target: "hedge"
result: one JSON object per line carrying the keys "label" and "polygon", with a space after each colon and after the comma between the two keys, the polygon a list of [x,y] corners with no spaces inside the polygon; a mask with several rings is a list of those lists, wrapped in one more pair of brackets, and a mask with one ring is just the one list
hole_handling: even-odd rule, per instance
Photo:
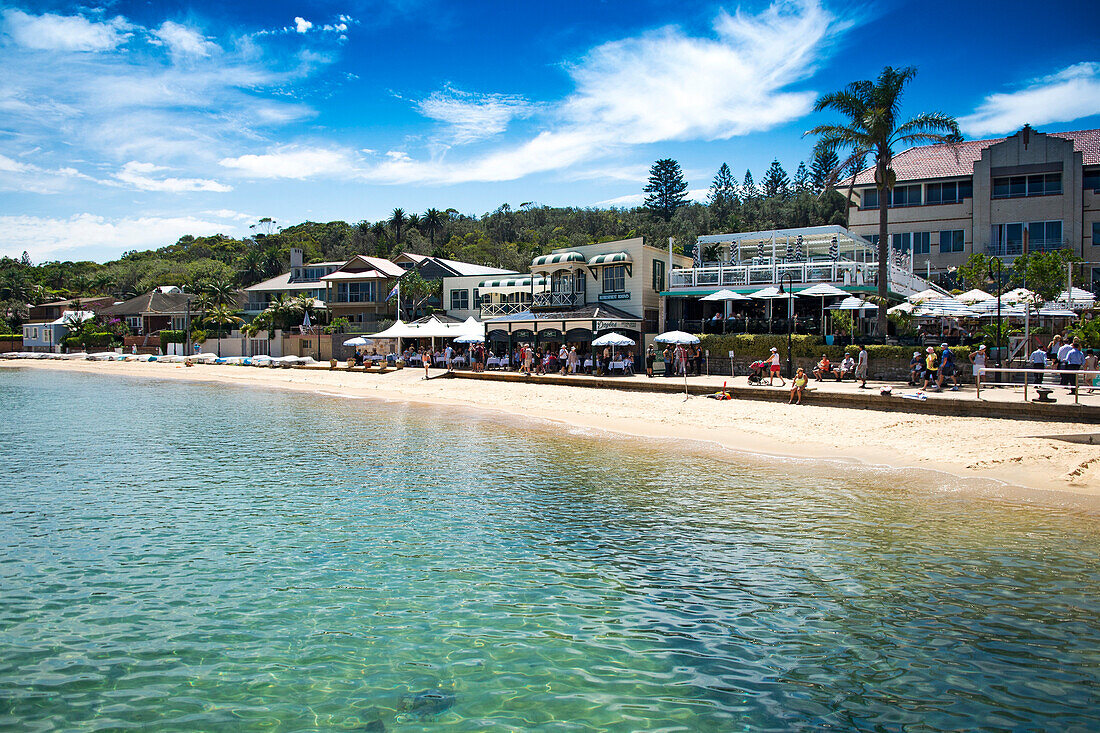
{"label": "hedge", "polygon": [[[709,349],[712,357],[725,357],[731,349],[737,357],[764,358],[774,346],[785,358],[787,346],[787,336],[783,334],[769,334],[741,335],[700,335],[702,349]],[[834,361],[841,359],[846,351],[856,355],[858,348],[855,344],[845,347],[824,345],[819,336],[795,334],[791,336],[792,358],[819,358],[823,353]],[[871,359],[910,359],[914,351],[924,352],[924,347],[867,344],[866,348]],[[959,359],[966,359],[973,349],[965,346],[950,347]]]}
{"label": "hedge", "polygon": [[22,334],[0,334],[0,340],[4,341],[17,340],[22,340],[23,336]]}
{"label": "hedge", "polygon": [[64,338],[62,342],[63,346],[70,348],[78,348],[99,347],[103,348],[110,347],[114,342],[118,340],[116,335],[110,332],[101,332],[90,334],[84,334],[77,336],[72,336]]}
{"label": "hedge", "polygon": [[162,349],[166,347],[168,343],[186,343],[186,332],[182,330],[163,330],[159,332],[160,341]]}

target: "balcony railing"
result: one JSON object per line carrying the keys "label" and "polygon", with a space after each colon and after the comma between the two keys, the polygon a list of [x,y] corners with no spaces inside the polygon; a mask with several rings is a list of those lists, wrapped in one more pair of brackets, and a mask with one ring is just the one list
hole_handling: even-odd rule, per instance
{"label": "balcony railing", "polygon": [[481,306],[480,311],[482,319],[499,317],[513,315],[524,312],[530,308],[529,304],[525,303],[486,303]]}
{"label": "balcony railing", "polygon": [[[790,275],[794,286],[807,286],[819,283],[825,283],[841,286],[869,286],[876,283],[878,267],[876,262],[840,261],[743,265],[707,265],[697,268],[673,269],[670,274],[670,291],[715,288],[762,288],[787,283],[786,275]],[[905,295],[914,294],[931,286],[925,279],[891,263],[890,270],[890,290]]]}
{"label": "balcony railing", "polygon": [[[999,244],[989,244],[986,249],[987,254],[999,257],[1014,257],[1024,254],[1023,242],[1010,242]],[[1048,252],[1069,248],[1069,243],[1062,239],[1056,239],[1046,240],[1034,239],[1029,242],[1028,249],[1032,252]]]}
{"label": "balcony railing", "polygon": [[545,292],[543,293],[536,293],[530,307],[534,309],[563,308],[574,308],[584,304],[584,293],[558,292]]}

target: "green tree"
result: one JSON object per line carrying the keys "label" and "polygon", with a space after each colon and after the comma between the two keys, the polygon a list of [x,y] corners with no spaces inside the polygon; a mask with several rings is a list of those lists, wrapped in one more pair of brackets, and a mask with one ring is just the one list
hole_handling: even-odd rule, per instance
{"label": "green tree", "polygon": [[796,193],[805,193],[811,191],[810,176],[804,161],[800,161],[793,179],[793,185]]}
{"label": "green tree", "polygon": [[647,195],[644,205],[653,215],[669,223],[678,210],[688,202],[685,193],[688,187],[678,162],[672,159],[660,159],[652,165],[647,185],[642,189]]}
{"label": "green tree", "polygon": [[840,162],[836,152],[826,150],[818,145],[814,149],[810,167],[811,173],[811,183],[814,193],[819,194],[823,193],[827,187],[827,183],[838,167]]}
{"label": "green tree", "polygon": [[989,258],[978,253],[971,253],[957,271],[957,276],[966,290],[977,289],[984,289],[987,285],[989,266]]}
{"label": "green tree", "polygon": [[429,235],[431,245],[434,251],[436,241],[435,240],[436,234],[442,232],[444,225],[444,214],[436,208],[429,208],[425,213],[422,219],[422,225],[427,231]]}
{"label": "green tree", "polygon": [[402,208],[395,208],[393,211],[389,220],[389,227],[394,233],[394,241],[396,245],[400,245],[402,241],[403,230],[407,222],[406,214]]}
{"label": "green tree", "polygon": [[[427,300],[440,293],[442,286],[442,280],[425,280],[418,270],[412,269],[400,278],[401,311],[415,317],[418,310]],[[397,316],[401,318],[401,312]]]}
{"label": "green tree", "polygon": [[1028,289],[1038,294],[1046,301],[1053,300],[1066,289],[1068,281],[1068,266],[1081,260],[1069,250],[1057,250],[1053,251],[1034,251],[1018,256],[1012,264],[1011,283]]}
{"label": "green tree", "polygon": [[[816,126],[808,133],[819,136],[818,146],[827,153],[848,152],[848,157],[842,162],[841,167],[850,165],[853,160],[873,156],[875,171],[874,179],[879,192],[879,242],[878,295],[884,302],[889,292],[889,268],[885,266],[889,259],[888,222],[888,201],[895,179],[892,163],[895,145],[910,145],[961,141],[958,125],[953,117],[940,113],[922,113],[902,123],[899,117],[903,89],[917,74],[915,67],[897,69],[886,66],[875,81],[865,80],[853,82],[842,90],[824,95],[815,102],[815,111],[834,110],[847,117],[845,124],[829,124]],[[887,306],[883,302],[879,304],[876,334],[884,338],[887,331]],[[836,180],[836,169],[826,182],[830,187]]]}
{"label": "green tree", "polygon": [[720,224],[728,220],[732,214],[737,202],[737,185],[727,164],[723,163],[717,172],[712,182],[708,196],[708,203],[715,218]]}
{"label": "green tree", "polygon": [[760,192],[755,183],[750,170],[747,169],[741,186],[741,198],[745,201],[754,201],[759,198]]}
{"label": "green tree", "polygon": [[773,159],[762,181],[763,191],[765,197],[786,196],[789,192],[790,179],[777,159]]}

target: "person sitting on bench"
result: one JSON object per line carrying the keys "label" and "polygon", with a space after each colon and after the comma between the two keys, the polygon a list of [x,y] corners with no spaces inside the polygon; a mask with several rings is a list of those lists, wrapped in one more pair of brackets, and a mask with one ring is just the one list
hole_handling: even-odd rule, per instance
{"label": "person sitting on bench", "polygon": [[813,371],[814,376],[816,381],[821,381],[825,376],[836,378],[836,375],[832,368],[831,362],[825,354],[822,354],[821,358]]}
{"label": "person sitting on bench", "polygon": [[841,381],[846,378],[854,378],[856,363],[851,354],[846,352],[839,367],[839,372],[837,376],[837,381]]}

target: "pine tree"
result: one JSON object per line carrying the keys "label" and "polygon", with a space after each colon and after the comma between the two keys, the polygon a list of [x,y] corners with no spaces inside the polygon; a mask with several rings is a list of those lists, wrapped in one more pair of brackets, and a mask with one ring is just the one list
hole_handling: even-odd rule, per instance
{"label": "pine tree", "polygon": [[789,192],[790,179],[777,159],[774,159],[765,174],[763,181],[763,192],[765,197],[786,196]]}
{"label": "pine tree", "polygon": [[643,206],[668,223],[678,209],[688,203],[685,194],[688,187],[678,162],[672,159],[662,159],[655,162],[650,171],[649,182],[643,190],[648,195]]}
{"label": "pine tree", "polygon": [[823,192],[830,177],[839,164],[839,159],[836,153],[820,147],[815,147],[811,164],[811,182],[814,192],[818,194]]}
{"label": "pine tree", "polygon": [[804,193],[810,191],[810,176],[804,161],[800,161],[793,180],[794,188],[797,193]]}
{"label": "pine tree", "polygon": [[741,187],[741,198],[746,201],[752,201],[758,198],[760,194],[758,189],[755,184],[750,170],[747,170]]}
{"label": "pine tree", "polygon": [[723,163],[713,180],[708,197],[708,203],[716,220],[720,223],[725,221],[733,213],[733,209],[737,202],[737,185],[727,164]]}

